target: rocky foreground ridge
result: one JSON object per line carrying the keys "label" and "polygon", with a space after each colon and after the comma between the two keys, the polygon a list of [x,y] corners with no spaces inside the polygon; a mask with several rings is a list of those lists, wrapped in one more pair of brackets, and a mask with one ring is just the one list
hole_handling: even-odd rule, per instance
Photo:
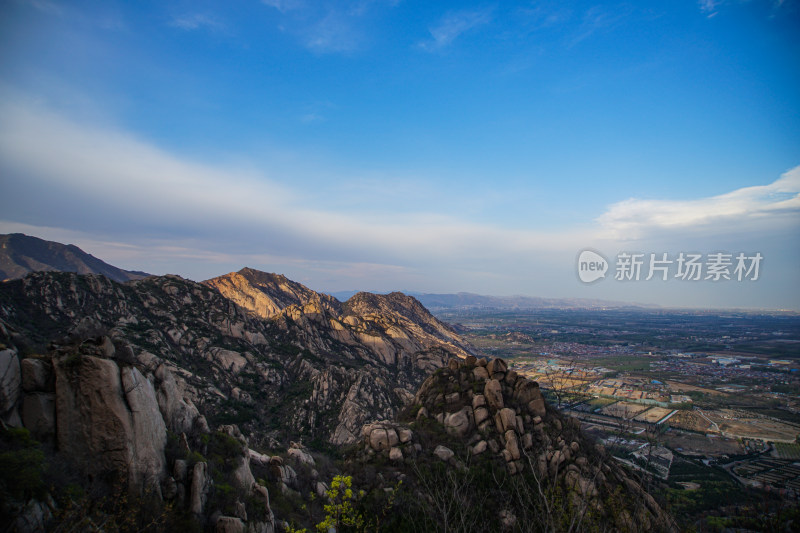
{"label": "rocky foreground ridge", "polygon": [[416,530],[438,530],[450,528],[456,531],[676,531],[674,521],[637,482],[603,448],[582,434],[578,418],[566,417],[545,402],[537,383],[515,373],[502,359],[486,360],[468,356],[465,360],[451,359],[447,366],[436,371],[422,384],[411,405],[396,421],[378,421],[363,427],[361,445],[354,455],[362,466],[387,461],[390,467],[377,483],[389,487],[399,479],[407,484],[404,504],[417,511],[409,514]]}
{"label": "rocky foreground ridge", "polygon": [[[4,427],[3,450],[11,464],[39,450],[30,438],[40,443],[52,463],[64,464],[66,478],[76,476],[77,485],[105,494],[113,488],[175,508],[190,518],[190,523],[214,527],[221,514],[240,518],[250,531],[269,531],[273,526],[266,495],[265,485],[274,481],[280,491],[294,485],[291,467],[254,450],[284,449],[291,439],[303,440],[322,448],[356,442],[365,421],[390,417],[408,403],[425,377],[451,357],[464,355],[469,346],[412,298],[399,294],[385,296],[361,294],[344,304],[281,277],[247,269],[243,272],[252,279],[278,279],[282,282],[260,293],[274,301],[272,316],[241,307],[209,284],[200,284],[174,276],[151,277],[122,284],[101,276],[59,272],[39,272],[0,284],[0,419]],[[36,493],[15,494],[20,505],[8,511],[21,517],[20,528],[35,530],[60,508],[38,488]],[[256,484],[249,467],[252,458],[262,470],[262,484]]]}
{"label": "rocky foreground ridge", "polygon": [[[254,449],[236,424],[213,425],[182,392],[174,373],[164,364],[145,377],[127,345],[102,337],[67,346],[56,346],[45,356],[19,359],[14,349],[0,350],[1,408],[7,411],[16,394],[22,418],[4,423],[0,464],[7,466],[10,449],[21,475],[3,475],[0,490],[6,496],[0,515],[16,531],[46,531],[54,526],[93,530],[101,522],[111,531],[172,529],[270,533],[323,523],[330,506],[351,513],[357,530],[408,531],[675,531],[673,523],[649,494],[602,449],[581,433],[579,420],[562,416],[545,402],[537,384],[509,370],[503,360],[452,359],[423,382],[410,405],[395,419],[369,422],[360,429],[360,439],[342,451],[340,463],[292,441],[276,450]],[[49,484],[38,486],[30,480],[30,450],[44,449]],[[354,486],[346,507],[336,491],[337,473]],[[13,426],[24,426],[42,445],[31,445]],[[77,503],[65,503],[64,491],[72,497],[80,486]]]}
{"label": "rocky foreground ridge", "polygon": [[[105,336],[64,346],[55,346],[44,356],[20,358],[14,347],[0,350],[0,408],[3,412],[0,464],[4,472],[0,480],[0,523],[9,531],[62,531],[199,530],[206,524],[220,531],[271,533],[275,530],[266,481],[257,482],[251,470],[248,442],[235,425],[219,425],[212,432],[206,418],[184,394],[180,379],[163,362],[151,373],[137,361],[130,346]],[[8,342],[9,329],[1,325],[0,334]]]}

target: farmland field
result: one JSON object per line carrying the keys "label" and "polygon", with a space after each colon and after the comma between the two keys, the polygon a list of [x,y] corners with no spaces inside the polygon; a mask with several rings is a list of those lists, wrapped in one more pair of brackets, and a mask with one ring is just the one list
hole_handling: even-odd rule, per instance
{"label": "farmland field", "polygon": [[775,443],[775,449],[777,454],[779,458],[783,459],[794,460],[800,460],[800,444],[779,443]]}
{"label": "farmland field", "polygon": [[635,420],[651,423],[655,423],[668,415],[674,410],[671,409],[658,407],[654,407],[635,417]]}
{"label": "farmland field", "polygon": [[620,418],[629,419],[633,418],[649,408],[651,406],[626,402],[618,402],[607,406],[602,409],[601,412],[603,414]]}

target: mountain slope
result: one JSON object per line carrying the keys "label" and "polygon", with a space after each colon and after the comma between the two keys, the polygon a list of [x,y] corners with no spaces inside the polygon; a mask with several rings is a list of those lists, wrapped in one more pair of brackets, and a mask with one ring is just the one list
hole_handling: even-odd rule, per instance
{"label": "mountain slope", "polygon": [[13,234],[0,235],[0,279],[4,280],[21,278],[33,271],[52,271],[75,272],[79,274],[101,274],[115,281],[122,282],[147,277],[147,273],[122,270],[99,259],[85,252],[76,246],[63,244],[17,233]]}
{"label": "mountain slope", "polygon": [[177,371],[181,389],[213,423],[235,422],[263,443],[300,437],[339,445],[355,441],[362,424],[373,418],[389,418],[412,398],[415,390],[429,372],[464,351],[428,334],[415,336],[430,326],[408,323],[404,329],[392,316],[334,318],[320,300],[286,307],[277,315],[267,320],[244,309],[210,287],[174,276],[150,277],[121,285],[102,276],[54,272],[40,272],[0,284],[0,323],[17,332],[12,341],[26,351],[42,353],[50,341],[68,342],[105,335],[115,342],[130,345],[132,362],[142,366],[143,373],[154,372],[162,363]]}

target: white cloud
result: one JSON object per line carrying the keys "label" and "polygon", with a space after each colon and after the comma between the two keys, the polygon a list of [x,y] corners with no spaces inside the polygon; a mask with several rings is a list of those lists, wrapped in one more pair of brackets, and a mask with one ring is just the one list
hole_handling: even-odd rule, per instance
{"label": "white cloud", "polygon": [[429,29],[431,38],[420,43],[419,46],[424,49],[430,51],[440,50],[450,45],[459,37],[465,33],[475,28],[488,24],[492,19],[492,9],[482,9],[480,10],[465,10],[446,14],[437,25]]}
{"label": "white cloud", "polygon": [[710,18],[716,15],[718,7],[725,3],[725,0],[700,0],[699,2],[700,10],[708,15],[709,19]]}
{"label": "white cloud", "polygon": [[[283,185],[292,182],[292,175],[277,181],[257,172],[198,163],[169,153],[130,135],[107,127],[90,126],[70,120],[42,108],[7,101],[0,106],[0,155],[6,175],[25,175],[24,189],[60,190],[74,197],[64,200],[100,206],[114,213],[121,227],[137,220],[170,228],[178,226],[234,233],[245,228],[255,234],[263,233],[280,238],[289,247],[315,251],[311,255],[322,255],[335,248],[343,254],[358,257],[375,255],[388,259],[424,257],[439,258],[473,253],[477,242],[485,253],[514,254],[531,247],[560,247],[562,236],[477,224],[461,218],[434,213],[356,212],[328,201],[327,207],[309,202],[310,195]],[[87,220],[95,211],[87,208]]]}
{"label": "white cloud", "polygon": [[631,12],[631,8],[617,8],[612,11],[596,6],[587,10],[584,14],[582,23],[577,28],[576,32],[570,40],[568,46],[572,47],[591,37],[597,33],[607,31],[615,27],[629,17]]}
{"label": "white cloud", "polygon": [[613,204],[597,220],[611,238],[635,239],[652,230],[689,229],[715,229],[723,231],[733,223],[739,224],[769,216],[796,215],[800,213],[800,167],[794,167],[771,184],[737,189],[727,193],[711,197],[681,201],[663,200],[648,200],[632,198]]}
{"label": "white cloud", "polygon": [[351,51],[358,47],[362,38],[360,31],[356,29],[358,26],[350,15],[342,12],[332,10],[313,24],[304,29],[304,38],[306,47],[313,51],[326,53]]}
{"label": "white cloud", "polygon": [[[344,183],[341,194],[319,197],[302,189],[297,176],[207,163],[171,153],[118,129],[71,119],[0,91],[0,150],[0,174],[3,180],[0,232],[18,231],[62,242],[70,242],[119,267],[162,274],[169,272],[200,280],[247,266],[282,273],[320,290],[365,289],[404,289],[443,292],[463,290],[499,294],[525,293],[556,297],[579,296],[613,299],[642,300],[635,293],[614,295],[619,287],[611,282],[593,292],[576,282],[573,267],[576,251],[589,246],[611,254],[626,248],[625,238],[644,238],[663,231],[707,229],[719,238],[692,241],[690,249],[708,251],[727,245],[734,251],[754,249],[740,239],[730,221],[763,219],[779,222],[787,212],[793,217],[784,228],[797,233],[800,204],[800,166],[769,185],[743,188],[719,196],[683,201],[630,199],[613,205],[591,226],[588,220],[581,226],[540,231],[471,221],[468,214],[445,215],[432,210],[405,214],[392,209],[365,211],[369,198],[354,205],[343,200],[351,191]],[[688,250],[686,240],[670,241],[680,246],[661,248],[667,240],[649,239],[636,244],[645,252]],[[681,304],[681,297],[670,287],[669,297]],[[678,289],[691,293],[689,285]]]}

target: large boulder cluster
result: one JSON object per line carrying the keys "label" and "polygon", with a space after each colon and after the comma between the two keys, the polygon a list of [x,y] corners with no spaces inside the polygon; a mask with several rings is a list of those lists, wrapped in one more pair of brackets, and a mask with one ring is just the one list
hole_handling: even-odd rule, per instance
{"label": "large boulder cluster", "polygon": [[[671,521],[655,501],[606,454],[604,448],[583,435],[577,418],[565,416],[547,405],[537,383],[508,368],[503,359],[490,360],[468,357],[464,359],[452,359],[424,382],[415,396],[409,416],[404,423],[383,421],[365,425],[362,432],[362,449],[366,457],[382,455],[397,463],[417,461],[421,454],[463,470],[477,458],[491,458],[497,465],[504,465],[510,476],[530,475],[544,486],[556,484],[570,494],[572,509],[591,509],[596,515],[613,517],[616,527],[633,531],[655,528],[671,530]],[[421,438],[420,432],[428,430],[432,422],[440,428],[441,441]],[[624,486],[624,503],[610,505],[615,489]]]}
{"label": "large boulder cluster", "polygon": [[522,472],[524,455],[545,438],[544,429],[544,418],[547,413],[546,405],[537,383],[524,377],[509,369],[507,363],[501,359],[488,360],[469,357],[464,360],[451,359],[446,367],[441,369],[423,384],[414,399],[414,404],[419,406],[416,419],[432,418],[442,424],[449,435],[465,440],[472,455],[480,455],[488,452],[503,458],[510,473]]}
{"label": "large boulder cluster", "polygon": [[413,457],[422,450],[421,444],[413,442],[413,432],[409,428],[397,423],[386,421],[381,421],[365,425],[362,430],[362,437],[365,444],[365,450],[368,455],[385,454],[391,461],[400,461],[408,457]]}
{"label": "large boulder cluster", "polygon": [[[422,384],[413,401],[417,421],[430,418],[441,424],[450,436],[465,441],[472,456],[489,452],[503,458],[511,474],[522,471],[523,454],[544,438],[544,418],[547,413],[546,405],[537,383],[517,374],[502,359],[486,360],[470,356],[465,359],[450,359],[447,366],[438,370]],[[413,441],[413,431],[408,427],[395,422],[381,421],[365,425],[362,430],[364,448],[368,455],[384,454],[395,462],[422,452],[421,444]],[[453,452],[444,446],[438,446],[436,455],[449,461]],[[562,456],[567,457],[569,445],[566,450]]]}

